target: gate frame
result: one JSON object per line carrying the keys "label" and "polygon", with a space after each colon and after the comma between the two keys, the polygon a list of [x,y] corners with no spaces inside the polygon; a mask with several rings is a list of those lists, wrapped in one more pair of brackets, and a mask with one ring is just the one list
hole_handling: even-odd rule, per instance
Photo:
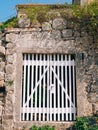
{"label": "gate frame", "polygon": [[[22,69],[23,55],[24,54],[28,53],[28,54],[32,53],[30,54],[34,53],[32,54],[38,54],[39,53],[40,55],[40,53],[41,52],[33,51],[29,48],[22,48],[20,49],[21,48],[17,49],[16,58],[16,66],[15,71],[16,69],[16,75],[17,75],[19,76],[15,77],[15,82],[16,80],[15,85],[16,86],[17,86],[15,90],[15,100],[16,98],[15,102],[14,113],[15,111],[14,121],[17,122],[17,121],[22,122],[21,119],[21,114],[20,116],[21,110],[21,99],[22,85]],[[64,55],[69,54],[67,55],[72,54],[74,53],[67,53],[61,52],[63,53],[59,52],[61,53],[58,52],[59,55],[60,54],[66,54]],[[77,106],[77,87],[76,88],[76,108]],[[47,54],[46,51],[42,52],[44,53],[41,53],[42,54],[45,53],[43,54]],[[52,52],[48,53],[48,54],[58,54],[55,53],[50,53]],[[76,116],[77,114],[77,108],[76,110]],[[76,80],[76,84],[77,86],[77,81]],[[33,121],[29,121],[27,122],[32,122]],[[75,61],[76,63],[76,58]],[[20,87],[21,84],[21,89]],[[64,123],[66,122],[65,120]],[[24,121],[26,122],[28,121]],[[49,122],[51,122],[50,120]],[[77,75],[76,76],[77,78]]]}

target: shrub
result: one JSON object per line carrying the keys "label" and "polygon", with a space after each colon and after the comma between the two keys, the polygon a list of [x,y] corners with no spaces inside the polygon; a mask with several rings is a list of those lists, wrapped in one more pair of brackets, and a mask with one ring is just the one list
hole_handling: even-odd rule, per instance
{"label": "shrub", "polygon": [[0,25],[0,30],[2,30],[6,28],[12,28],[12,27],[14,28],[18,27],[18,22],[17,17],[13,17],[4,22]]}
{"label": "shrub", "polygon": [[29,129],[32,130],[55,130],[55,128],[53,127],[47,126],[49,125],[39,127],[35,125],[34,125]]}
{"label": "shrub", "polygon": [[76,123],[73,125],[73,129],[76,130],[98,130],[98,117],[92,117],[94,116],[90,117],[79,117],[76,119]]}

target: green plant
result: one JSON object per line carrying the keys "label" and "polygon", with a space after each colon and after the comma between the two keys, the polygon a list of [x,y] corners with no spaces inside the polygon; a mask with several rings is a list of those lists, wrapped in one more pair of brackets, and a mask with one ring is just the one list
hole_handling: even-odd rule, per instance
{"label": "green plant", "polygon": [[18,22],[17,17],[11,17],[13,18],[9,19],[1,24],[0,26],[0,30],[2,30],[6,28],[10,28],[14,27],[12,28],[18,27]]}
{"label": "green plant", "polygon": [[73,125],[73,129],[78,130],[98,130],[98,124],[97,120],[98,122],[98,117],[92,117],[94,116],[90,117],[79,117],[76,119],[76,123]]}
{"label": "green plant", "polygon": [[53,127],[51,127],[47,125],[39,127],[35,125],[34,125],[29,129],[32,130],[55,130],[55,128]]}
{"label": "green plant", "polygon": [[34,125],[29,129],[32,130],[38,130],[38,127]]}
{"label": "green plant", "polygon": [[8,82],[7,80],[7,85],[12,86],[13,84],[13,80],[9,80]]}

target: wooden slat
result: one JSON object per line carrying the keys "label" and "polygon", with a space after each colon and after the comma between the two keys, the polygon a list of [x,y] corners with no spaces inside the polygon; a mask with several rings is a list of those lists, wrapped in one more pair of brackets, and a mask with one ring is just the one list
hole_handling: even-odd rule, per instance
{"label": "wooden slat", "polygon": [[[42,101],[41,92],[41,81],[40,79],[39,88],[39,114],[40,112],[39,117],[39,121],[41,121],[41,99]],[[41,78],[42,69],[41,68],[41,64],[39,65],[40,69],[40,76]],[[42,56],[40,53],[40,59],[39,63],[40,63]]]}
{"label": "wooden slat", "polygon": [[[75,98],[76,94],[75,89],[75,79],[76,81],[75,76],[75,67],[73,63],[73,97],[74,107],[75,105]],[[75,117],[76,113],[77,112],[73,112],[74,114],[74,119],[72,120],[76,120],[76,115]]]}
{"label": "wooden slat", "polygon": [[[45,81],[45,76],[44,74],[43,81],[43,121],[45,121],[45,115],[44,111],[45,105],[45,97],[46,99],[45,94],[45,86],[46,88]],[[44,64],[45,60],[45,53],[43,57],[44,58],[43,61]],[[43,71],[45,71],[45,64],[43,67]]]}
{"label": "wooden slat", "polygon": [[[63,67],[65,65],[64,61],[57,61],[53,62],[52,60],[48,62],[52,65],[50,66],[52,66],[56,65],[54,66],[58,65],[56,66],[61,66],[62,63]],[[38,60],[38,61],[37,65],[35,60],[33,60],[33,65],[37,66],[42,65],[43,67],[43,61],[42,60]],[[67,61],[66,64],[67,65],[73,64],[73,61],[69,62],[71,61]],[[24,59],[23,63],[24,65],[24,61],[26,65],[28,65],[28,61],[25,61]],[[48,65],[47,61],[45,61],[44,64],[46,67]],[[32,61],[30,59],[29,64],[30,65],[32,65]],[[59,56],[59,55],[58,54],[58,56]]]}
{"label": "wooden slat", "polygon": [[34,55],[32,55],[32,70],[31,75],[32,73],[31,81],[32,79],[31,84],[31,98],[32,96],[31,101],[31,108],[30,119],[32,122],[32,118],[33,108],[32,110],[33,106],[33,99],[34,101],[33,96],[33,90],[34,86],[33,82],[34,78],[33,80],[34,72],[34,67],[33,63]]}
{"label": "wooden slat", "polygon": [[[56,79],[54,75],[54,121],[56,121],[56,116],[55,112],[56,108]],[[55,65],[56,55],[54,55],[54,61],[53,59],[54,65],[54,71],[56,74],[56,66]]]}
{"label": "wooden slat", "polygon": [[[72,81],[71,74],[71,55],[68,56],[69,63],[70,61],[69,68],[69,90],[70,100],[72,97],[72,90],[71,79]],[[69,104],[70,108],[70,119],[68,120],[72,120],[72,113],[71,106],[71,102],[69,102],[70,106]]]}
{"label": "wooden slat", "polygon": [[[57,85],[58,89],[58,109],[60,106],[60,88],[59,79],[58,81],[58,87]],[[57,73],[58,77],[58,79],[60,74],[59,71],[59,66],[57,66],[58,75]],[[60,114],[58,111],[58,121],[60,121]],[[57,60],[59,63],[59,53],[57,56]],[[59,109],[57,110],[59,111]]]}
{"label": "wooden slat", "polygon": [[[64,94],[63,96],[64,92],[62,88],[61,86],[61,90],[62,94],[61,97],[62,101],[61,99],[62,104],[61,109],[62,107],[62,112],[65,113],[63,112],[64,104]],[[61,74],[62,84],[65,88],[64,83],[63,76],[64,70],[63,69],[63,65],[61,63]],[[61,55],[61,61],[63,61],[63,55]],[[62,120],[64,120],[64,114],[62,114]],[[65,110],[64,109],[64,111],[65,111]]]}
{"label": "wooden slat", "polygon": [[[55,115],[58,111],[58,113],[62,113],[64,114],[66,110],[67,111],[68,111],[69,114],[70,112],[70,108],[63,108],[63,110],[64,112],[62,112],[62,108],[55,108]],[[49,108],[45,109],[44,107],[44,112],[43,111],[43,109],[41,109],[40,113],[44,113],[49,112],[48,113],[50,112],[50,109],[51,109],[51,112],[54,113],[54,108],[53,108]],[[32,108],[34,112],[35,110],[36,109],[36,112],[39,113],[39,108],[33,108]],[[25,111],[26,113],[27,109],[28,109],[28,112],[31,112],[31,108],[26,108],[25,109],[24,113]],[[75,108],[72,108],[72,110],[75,114]],[[21,108],[21,112],[23,112],[23,108]]]}
{"label": "wooden slat", "polygon": [[[26,85],[26,60],[25,60],[24,65],[24,72],[22,73],[24,73],[23,77],[24,75],[23,80],[24,78],[23,83],[23,118],[22,116],[23,120],[22,118],[23,122],[25,119],[25,111],[24,113],[25,109],[25,105],[24,107],[25,101],[25,97]],[[26,59],[26,55],[24,53],[24,60],[25,58]]]}
{"label": "wooden slat", "polygon": [[[66,108],[68,108],[68,101],[67,90],[68,86],[66,85],[68,85],[67,78],[67,66],[66,62],[67,60],[67,56],[65,54],[65,88],[66,100]],[[68,121],[68,111],[66,109],[66,121]]]}
{"label": "wooden slat", "polygon": [[[35,78],[36,76],[35,85],[35,107],[36,109],[37,107],[37,96],[38,98],[37,93],[37,87],[36,86],[38,78],[38,66],[35,66],[35,72],[36,70],[35,74],[36,72]],[[37,112],[35,108],[35,120],[36,122],[37,119]],[[38,65],[38,55],[36,55],[36,65]]]}
{"label": "wooden slat", "polygon": [[[51,69],[50,70],[50,98],[49,96],[50,100],[50,114],[49,112],[50,116],[50,121],[52,121],[52,108],[51,110],[52,106],[52,95],[51,91],[53,86],[51,86],[52,82],[52,73]],[[50,55],[50,61],[52,59],[52,55]],[[52,67],[50,63],[50,68],[53,68]]]}
{"label": "wooden slat", "polygon": [[50,82],[49,74],[50,70],[49,72],[49,55],[47,55],[47,61],[48,65],[47,78],[47,121],[49,121],[49,110],[48,112],[49,106],[49,99],[50,95],[49,90],[49,83],[50,85],[49,80]]}

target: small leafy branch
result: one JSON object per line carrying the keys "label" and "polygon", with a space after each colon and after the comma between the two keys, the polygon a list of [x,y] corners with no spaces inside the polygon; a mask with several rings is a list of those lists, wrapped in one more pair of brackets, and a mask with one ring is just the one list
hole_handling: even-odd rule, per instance
{"label": "small leafy branch", "polygon": [[18,27],[18,21],[17,17],[11,17],[13,18],[9,19],[1,24],[0,26],[0,30],[4,30],[6,28],[14,28]]}
{"label": "small leafy branch", "polygon": [[8,82],[7,80],[7,85],[12,86],[13,84],[13,80],[9,80]]}
{"label": "small leafy branch", "polygon": [[29,129],[32,130],[55,130],[55,128],[53,127],[47,126],[49,125],[39,127],[35,125],[34,125]]}
{"label": "small leafy branch", "polygon": [[76,120],[76,122],[73,126],[73,130],[98,130],[98,117],[91,116],[93,117],[78,117]]}

